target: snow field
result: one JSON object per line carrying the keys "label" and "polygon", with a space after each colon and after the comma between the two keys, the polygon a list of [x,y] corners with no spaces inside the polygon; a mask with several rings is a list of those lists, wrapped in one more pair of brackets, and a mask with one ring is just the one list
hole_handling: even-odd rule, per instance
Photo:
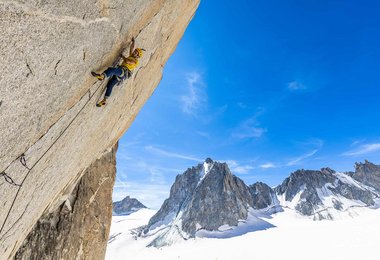
{"label": "snow field", "polygon": [[245,260],[250,259],[267,260],[306,259],[311,260],[315,259],[332,260],[375,260],[380,259],[378,247],[380,239],[380,209],[361,208],[359,216],[352,218],[347,218],[331,221],[314,221],[300,216],[290,209],[273,215],[273,218],[264,219],[275,227],[248,233],[242,232],[242,235],[226,238],[202,238],[190,239],[161,249],[144,247],[151,242],[154,237],[139,238],[135,240],[130,230],[139,226],[146,224],[156,211],[148,209],[142,209],[128,216],[121,216],[113,217],[111,229],[111,237],[114,237],[112,242],[108,244],[106,256],[107,260],[131,259],[136,260],[142,259],[161,260],[181,259],[186,260]]}

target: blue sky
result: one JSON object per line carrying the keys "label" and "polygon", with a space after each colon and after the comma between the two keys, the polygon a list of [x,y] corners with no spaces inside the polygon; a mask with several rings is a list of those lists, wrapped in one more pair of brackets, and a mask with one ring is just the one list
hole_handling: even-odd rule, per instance
{"label": "blue sky", "polygon": [[117,157],[117,179],[114,191],[114,201],[129,195],[137,198],[149,207],[159,208],[169,192],[176,175],[210,157],[215,160],[228,162],[232,172],[249,184],[260,180],[274,187],[297,168],[316,169],[327,166],[340,171],[353,170],[354,163],[366,159],[380,165],[380,80],[378,71],[380,67],[380,4],[375,1],[303,1],[299,0],[213,1],[202,1],[196,14],[173,55],[165,66],[163,80],[120,141]]}

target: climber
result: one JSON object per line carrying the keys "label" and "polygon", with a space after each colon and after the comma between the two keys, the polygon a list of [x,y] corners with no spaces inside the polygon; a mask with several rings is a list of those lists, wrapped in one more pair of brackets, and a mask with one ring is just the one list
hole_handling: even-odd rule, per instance
{"label": "climber", "polygon": [[105,96],[101,101],[96,104],[97,107],[102,107],[100,106],[106,105],[107,98],[111,95],[112,90],[115,85],[121,83],[125,79],[131,77],[132,71],[136,68],[139,63],[139,58],[141,58],[143,54],[144,49],[138,48],[134,49],[135,41],[134,37],[132,37],[132,42],[130,48],[130,52],[128,57],[126,57],[121,54],[123,60],[122,64],[115,67],[111,67],[107,68],[104,72],[100,74],[91,71],[92,76],[96,77],[96,78],[101,81],[107,77],[111,77],[107,84]]}

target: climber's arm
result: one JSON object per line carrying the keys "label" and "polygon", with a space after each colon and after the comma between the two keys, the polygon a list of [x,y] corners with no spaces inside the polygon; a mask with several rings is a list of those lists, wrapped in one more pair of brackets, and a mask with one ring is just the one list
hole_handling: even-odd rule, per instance
{"label": "climber's arm", "polygon": [[130,51],[129,55],[131,56],[134,50],[135,45],[135,41],[134,37],[132,37],[130,49]]}

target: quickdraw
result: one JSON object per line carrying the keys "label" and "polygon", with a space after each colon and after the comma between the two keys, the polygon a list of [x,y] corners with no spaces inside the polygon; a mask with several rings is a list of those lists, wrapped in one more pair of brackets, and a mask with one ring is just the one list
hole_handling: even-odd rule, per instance
{"label": "quickdraw", "polygon": [[[6,182],[7,182],[12,185],[20,187],[23,185],[19,184],[18,184],[4,171],[0,173],[0,176],[3,176]],[[27,166],[26,161],[25,154],[22,154],[20,157],[20,162],[26,169],[30,170],[31,169]]]}
{"label": "quickdraw", "polygon": [[3,172],[2,173],[1,171],[0,176],[3,176],[6,182],[7,182],[12,185],[20,187],[21,185],[22,184],[17,184],[7,173]]}
{"label": "quickdraw", "polygon": [[23,166],[29,170],[31,169],[27,166],[26,162],[25,155],[26,154],[22,154],[20,157],[20,162]]}

